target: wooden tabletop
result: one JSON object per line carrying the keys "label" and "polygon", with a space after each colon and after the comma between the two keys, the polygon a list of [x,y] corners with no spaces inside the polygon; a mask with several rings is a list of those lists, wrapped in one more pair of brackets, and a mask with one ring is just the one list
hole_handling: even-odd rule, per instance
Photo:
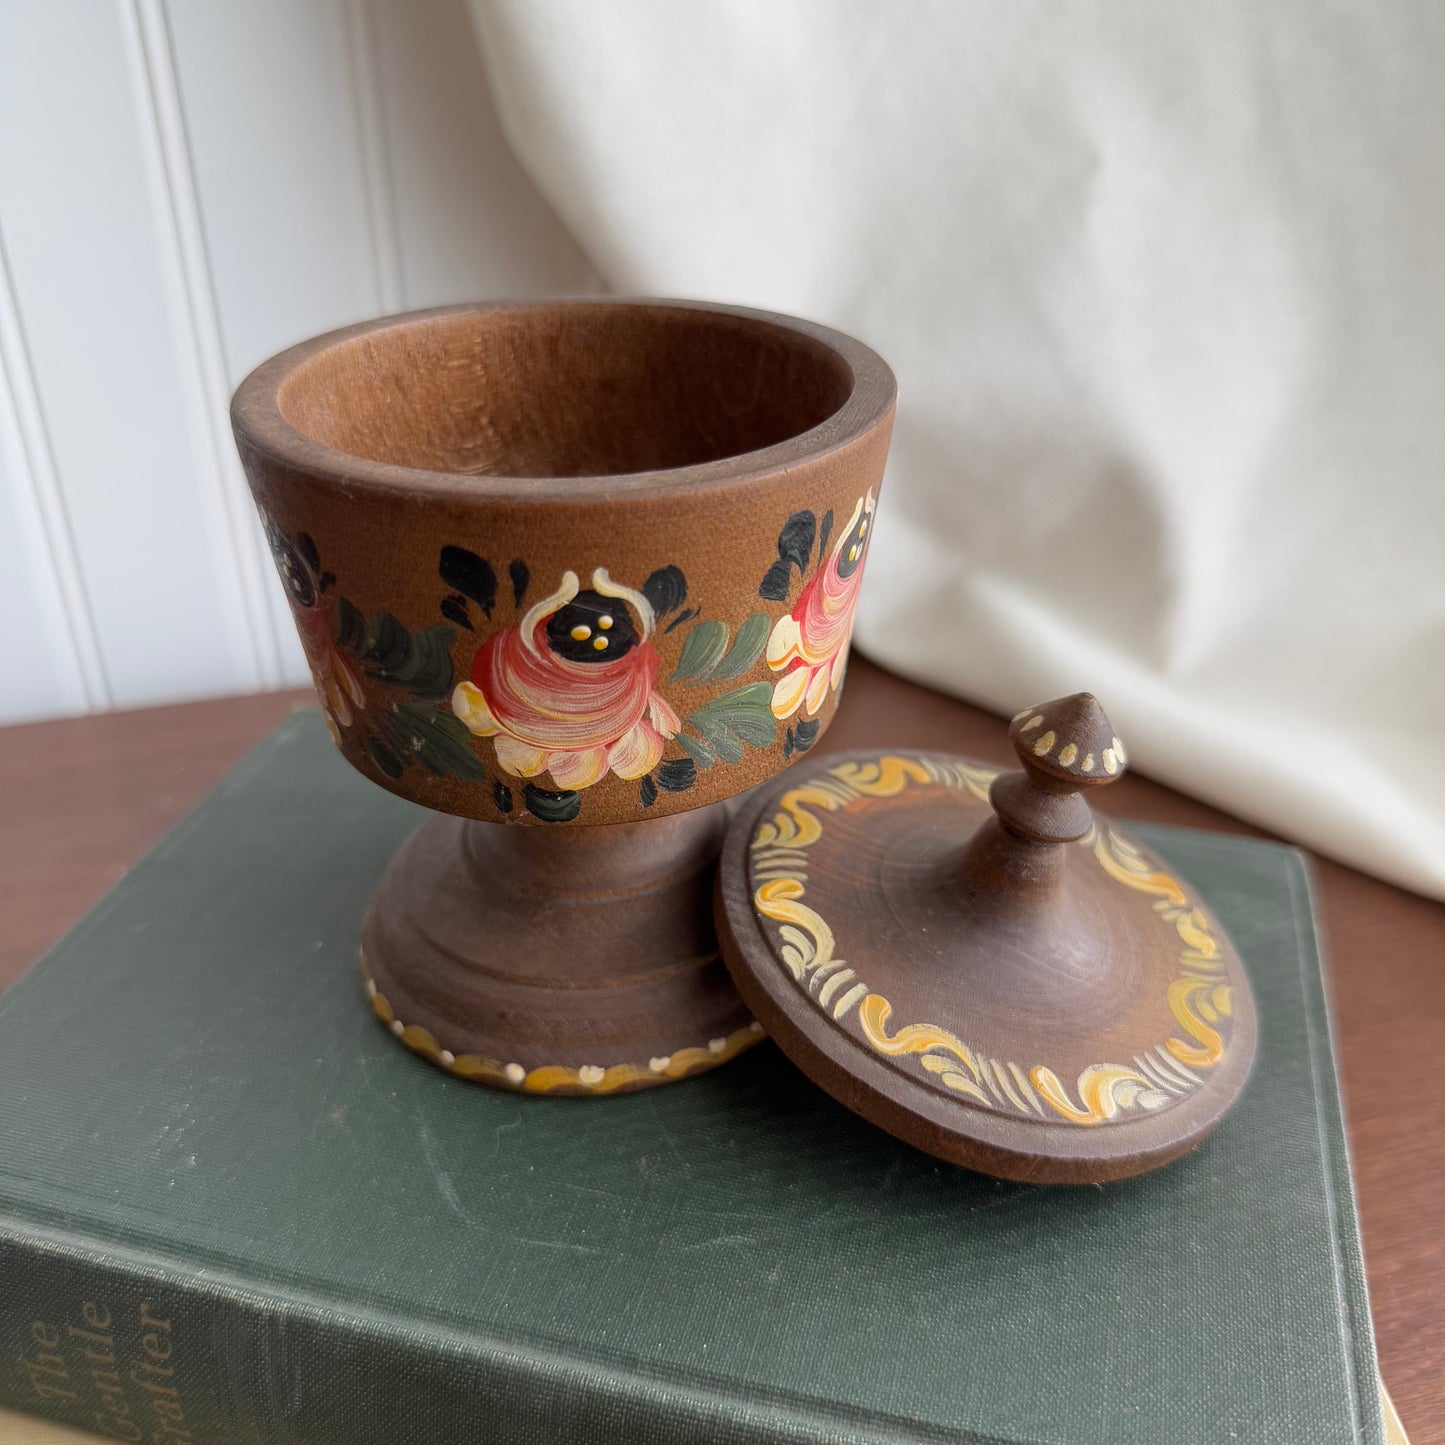
{"label": "wooden tabletop", "polygon": [[[1414,1445],[1445,1445],[1445,1157],[1445,908],[1328,861],[1316,860],[1316,873],[1381,1368]],[[0,730],[0,987],[6,986],[104,894],[238,759],[310,693],[284,693],[206,702]],[[1011,765],[1004,726],[989,715],[854,660],[841,713],[826,739],[826,749],[887,746],[943,749]],[[1133,774],[1094,796],[1102,811],[1135,819],[1256,833],[1236,820]],[[1401,1061],[1409,1061],[1409,1086],[1401,1086]]]}

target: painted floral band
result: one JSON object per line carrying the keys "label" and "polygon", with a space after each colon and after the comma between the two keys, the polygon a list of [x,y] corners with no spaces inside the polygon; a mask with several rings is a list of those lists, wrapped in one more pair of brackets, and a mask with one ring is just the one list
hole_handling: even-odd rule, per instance
{"label": "painted floral band", "polygon": [[[464,547],[445,546],[438,556],[441,623],[413,631],[386,611],[367,617],[337,590],[312,538],[303,531],[289,538],[263,513],[264,524],[329,727],[339,744],[344,730],[359,729],[370,764],[394,781],[409,767],[487,785],[500,815],[522,806],[543,821],[568,821],[579,816],[584,791],[610,775],[637,783],[639,807],[652,807],[661,791],[686,792],[706,768],[740,763],[748,747],[781,747],[785,761],[814,745],[826,699],[841,687],[875,507],[870,489],[835,533],[833,512],[794,511],[784,522],[757,593],[763,602],[786,602],[798,585],[792,608],[780,618],[758,609],[734,627],[690,603],[687,578],[676,565],[663,565],[634,586],[597,565],[586,575],[568,568],[540,598],[525,560],[513,559],[505,570],[517,622],[493,633],[475,650],[467,677],[457,680],[452,656],[460,632],[492,618],[503,590],[493,563]],[[677,664],[663,680],[657,640],[685,628]],[[389,705],[368,707],[361,676],[397,691]],[[689,692],[722,683],[736,685],[690,704]]]}

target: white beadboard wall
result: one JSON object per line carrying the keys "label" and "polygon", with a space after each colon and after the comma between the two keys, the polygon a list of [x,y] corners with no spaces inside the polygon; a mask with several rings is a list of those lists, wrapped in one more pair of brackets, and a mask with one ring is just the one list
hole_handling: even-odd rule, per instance
{"label": "white beadboard wall", "polygon": [[0,0],[0,609],[7,649],[0,675],[0,724],[303,683],[307,676],[234,453],[226,413],[232,387],[261,359],[299,338],[375,314],[457,300],[599,289],[592,269],[511,157],[495,116],[463,0]]}

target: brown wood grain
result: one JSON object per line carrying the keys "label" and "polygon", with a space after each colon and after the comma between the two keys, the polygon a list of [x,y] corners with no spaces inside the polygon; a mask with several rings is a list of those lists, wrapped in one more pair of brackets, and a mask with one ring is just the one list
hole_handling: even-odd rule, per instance
{"label": "brown wood grain", "polygon": [[[1381,1367],[1414,1445],[1445,1445],[1445,1244],[1440,1197],[1445,1181],[1445,1053],[1438,1040],[1445,1023],[1445,908],[1328,861],[1315,863]],[[9,983],[92,904],[252,746],[309,692],[216,701],[0,730],[0,987]],[[1011,762],[1006,732],[996,717],[906,682],[855,658],[839,717],[820,748],[911,747],[962,752],[1004,764]],[[1103,812],[1130,818],[1259,834],[1257,830],[1133,774],[1094,796]]]}

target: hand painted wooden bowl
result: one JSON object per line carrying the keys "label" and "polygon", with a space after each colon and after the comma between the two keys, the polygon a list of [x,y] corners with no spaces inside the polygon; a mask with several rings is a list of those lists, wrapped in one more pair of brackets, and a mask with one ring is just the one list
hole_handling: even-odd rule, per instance
{"label": "hand painted wooden bowl", "polygon": [[400,1040],[455,1075],[531,1092],[598,1094],[662,1084],[726,1060],[759,1037],[721,965],[709,904],[727,799],[768,778],[814,745],[836,708],[891,427],[896,387],[888,366],[866,346],[819,325],[766,313],[698,303],[597,300],[454,307],[362,324],[308,341],[264,363],[238,389],[231,412],[238,445],[334,741],[350,763],[379,785],[445,814],[421,826],[390,864],[363,927],[362,970],[374,1009]]}

